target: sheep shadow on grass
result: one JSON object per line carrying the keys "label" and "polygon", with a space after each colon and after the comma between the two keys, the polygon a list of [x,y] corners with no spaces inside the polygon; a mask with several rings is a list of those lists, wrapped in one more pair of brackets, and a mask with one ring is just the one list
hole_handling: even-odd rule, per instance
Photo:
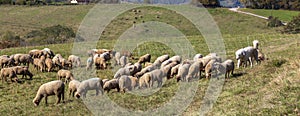
{"label": "sheep shadow on grass", "polygon": [[239,72],[238,73],[234,73],[234,74],[230,76],[233,78],[238,78],[248,73],[244,72]]}

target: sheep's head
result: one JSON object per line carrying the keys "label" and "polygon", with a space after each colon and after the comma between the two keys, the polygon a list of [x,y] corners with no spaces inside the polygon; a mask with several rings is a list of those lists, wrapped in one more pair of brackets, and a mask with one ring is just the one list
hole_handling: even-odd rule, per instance
{"label": "sheep's head", "polygon": [[76,98],[79,99],[81,95],[79,94],[81,93],[76,92],[75,95]]}
{"label": "sheep's head", "polygon": [[40,100],[34,99],[33,102],[35,106],[38,106],[40,102]]}
{"label": "sheep's head", "polygon": [[244,50],[242,49],[238,49],[240,50],[236,51],[235,56],[236,54],[236,58],[237,60],[243,58],[246,54]]}

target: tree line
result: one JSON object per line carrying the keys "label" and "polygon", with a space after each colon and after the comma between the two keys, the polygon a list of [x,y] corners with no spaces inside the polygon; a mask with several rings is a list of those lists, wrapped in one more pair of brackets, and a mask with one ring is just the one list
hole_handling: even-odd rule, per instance
{"label": "tree line", "polygon": [[247,8],[260,9],[277,9],[294,10],[300,10],[300,0],[241,0],[242,4],[243,2],[244,4]]}

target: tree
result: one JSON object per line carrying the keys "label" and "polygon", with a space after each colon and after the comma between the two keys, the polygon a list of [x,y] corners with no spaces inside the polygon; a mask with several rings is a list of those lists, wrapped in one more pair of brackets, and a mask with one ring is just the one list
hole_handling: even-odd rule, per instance
{"label": "tree", "polygon": [[283,30],[283,33],[294,34],[300,33],[300,13],[298,16],[294,17],[292,21],[291,20]]}

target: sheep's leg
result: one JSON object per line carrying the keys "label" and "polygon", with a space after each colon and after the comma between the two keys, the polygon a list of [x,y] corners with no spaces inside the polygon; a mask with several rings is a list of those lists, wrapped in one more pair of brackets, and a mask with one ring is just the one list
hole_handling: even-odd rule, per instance
{"label": "sheep's leg", "polygon": [[96,89],[96,96],[100,95],[99,94],[99,89]]}
{"label": "sheep's leg", "polygon": [[251,69],[253,66],[253,64],[251,56],[249,59]]}
{"label": "sheep's leg", "polygon": [[47,99],[47,97],[49,96],[45,95],[45,105],[47,105],[48,104]]}
{"label": "sheep's leg", "polygon": [[65,102],[64,99],[64,89],[61,94],[62,102],[64,103]]}
{"label": "sheep's leg", "polygon": [[237,67],[238,69],[241,63],[240,58],[237,63]]}
{"label": "sheep's leg", "polygon": [[56,104],[60,103],[61,98],[61,94],[57,94],[57,99]]}

